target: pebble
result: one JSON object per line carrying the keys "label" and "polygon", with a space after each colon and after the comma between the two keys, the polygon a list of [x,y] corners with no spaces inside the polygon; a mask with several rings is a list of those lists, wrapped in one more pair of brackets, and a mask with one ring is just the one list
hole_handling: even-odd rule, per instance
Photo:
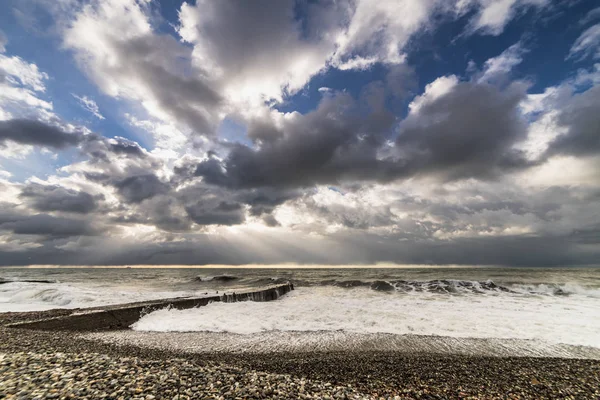
{"label": "pebble", "polygon": [[401,354],[390,351],[367,352],[355,351],[307,353],[282,352],[263,354],[215,353],[191,354],[154,350],[137,346],[120,346],[80,339],[71,332],[49,332],[7,328],[4,323],[70,312],[63,310],[53,310],[48,312],[0,314],[0,399],[113,399],[158,400],[263,398],[268,399],[461,399],[600,399],[600,361],[587,359],[439,355],[427,353]]}
{"label": "pebble", "polygon": [[[11,399],[20,399],[39,398],[45,399],[76,398],[89,395],[93,398],[117,398],[121,397],[145,400],[203,398],[213,399],[228,398],[270,398],[271,387],[276,385],[281,398],[300,398],[301,394],[314,398],[366,399],[370,397],[360,393],[351,387],[333,387],[330,383],[296,378],[286,375],[265,373],[244,369],[225,366],[203,366],[181,359],[156,361],[133,358],[118,358],[96,353],[73,354],[69,353],[48,353],[21,352],[0,354],[0,398]],[[60,383],[59,387],[53,389],[45,384],[57,378]],[[229,384],[233,380],[235,385]]]}

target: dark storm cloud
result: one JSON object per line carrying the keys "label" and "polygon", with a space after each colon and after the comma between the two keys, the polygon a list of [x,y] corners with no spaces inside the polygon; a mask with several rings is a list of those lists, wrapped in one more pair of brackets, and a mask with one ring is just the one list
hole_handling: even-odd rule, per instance
{"label": "dark storm cloud", "polygon": [[146,174],[142,175],[130,176],[115,183],[115,186],[120,196],[126,201],[132,203],[139,203],[154,196],[167,193],[170,189],[169,185],[163,182],[154,174]]}
{"label": "dark storm cloud", "polygon": [[21,192],[20,197],[26,201],[31,207],[39,211],[59,211],[85,214],[91,212],[97,208],[97,199],[88,193],[65,188],[54,185],[50,185],[28,184]]}
{"label": "dark storm cloud", "polygon": [[283,135],[254,135],[265,140],[257,151],[241,144],[235,144],[223,164],[213,157],[196,166],[195,175],[204,177],[207,183],[234,188],[249,188],[266,186],[279,187],[299,187],[336,181],[340,179],[362,178],[385,173],[386,162],[377,160],[375,154],[392,127],[388,120],[382,124],[374,124],[367,118],[358,118],[357,105],[349,95],[341,94],[335,97],[326,97],[315,111],[288,122],[283,130]]}
{"label": "dark storm cloud", "polygon": [[0,121],[0,144],[6,141],[10,141],[21,144],[28,145],[46,146],[60,149],[77,145],[82,142],[84,136],[68,133],[57,127],[39,121],[24,119],[12,119],[10,120]]}
{"label": "dark storm cloud", "polygon": [[141,224],[152,225],[162,230],[172,232],[182,232],[189,231],[194,223],[198,225],[235,225],[245,222],[247,203],[251,211],[257,207],[262,207],[260,214],[271,210],[283,200],[276,197],[262,196],[256,193],[236,192],[214,187],[208,187],[200,182],[189,184],[182,188],[178,188],[177,184],[172,182],[163,182],[150,173],[145,175],[135,175],[116,180],[107,175],[87,176],[104,184],[116,187],[119,194],[125,201],[113,211],[118,214],[112,221],[121,224]]}
{"label": "dark storm cloud", "polygon": [[575,95],[567,104],[561,107],[557,120],[558,124],[567,128],[567,132],[559,136],[555,141],[551,143],[549,150],[549,154],[571,154],[577,156],[583,156],[596,155],[600,153],[600,86],[596,86],[580,94]]}
{"label": "dark storm cloud", "polygon": [[99,231],[91,226],[87,221],[67,218],[56,217],[43,214],[36,214],[17,221],[14,224],[0,225],[0,228],[8,228],[16,234],[37,235],[46,235],[59,237],[68,236],[93,235],[99,234]]}
{"label": "dark storm cloud", "polygon": [[243,200],[238,197],[238,193],[232,192],[222,188],[209,187],[201,183],[196,183],[177,192],[177,199],[183,207],[188,218],[198,225],[234,225],[241,224],[245,221],[246,211]]}
{"label": "dark storm cloud", "polygon": [[411,115],[400,124],[398,136],[393,147],[388,145],[395,119],[384,107],[385,94],[380,85],[372,84],[364,90],[360,101],[368,107],[360,107],[348,95],[342,94],[324,99],[317,110],[286,123],[282,130],[267,126],[264,136],[255,131],[252,138],[261,140],[258,150],[238,143],[234,145],[224,162],[210,158],[198,164],[194,172],[196,176],[202,176],[207,183],[232,188],[275,187],[282,188],[305,187],[317,184],[331,184],[343,181],[361,180],[382,182],[424,174],[438,176],[446,180],[466,178],[493,178],[504,171],[525,168],[532,165],[513,145],[526,138],[527,128],[518,111],[518,104],[527,95],[522,85],[513,85],[503,90],[490,85],[464,82],[459,84],[448,93],[422,106],[417,114]]}
{"label": "dark storm cloud", "polygon": [[600,244],[600,224],[595,224],[587,226],[574,230],[570,236],[570,240],[573,240],[581,244],[597,245]]}
{"label": "dark storm cloud", "polygon": [[272,142],[279,139],[283,137],[283,133],[280,129],[276,127],[269,121],[264,121],[259,119],[249,121],[247,131],[247,135],[250,140],[257,141]]}
{"label": "dark storm cloud", "polygon": [[396,237],[385,237],[357,232],[330,235],[326,238],[277,232],[272,234],[268,233],[256,234],[255,240],[261,243],[258,249],[250,243],[238,242],[229,238],[222,238],[211,235],[197,235],[192,241],[152,243],[127,243],[120,247],[114,242],[98,240],[95,245],[73,251],[60,251],[51,247],[51,243],[45,243],[43,247],[31,249],[26,252],[0,252],[0,265],[41,264],[79,264],[86,263],[102,265],[127,264],[189,264],[193,265],[206,264],[295,263],[308,264],[372,264],[378,262],[393,262],[403,264],[439,264],[502,265],[540,267],[575,265],[597,265],[597,256],[600,245],[598,238],[590,240],[587,231],[580,237],[576,235],[487,237],[458,239],[449,241],[433,240],[400,240]]}
{"label": "dark storm cloud", "polygon": [[0,145],[7,141],[25,145],[42,146],[58,149],[64,149],[68,147],[81,145],[81,152],[95,159],[100,159],[109,162],[110,154],[123,155],[129,157],[142,157],[146,156],[145,151],[140,147],[138,143],[119,137],[109,139],[95,133],[88,134],[74,133],[69,133],[57,126],[51,125],[41,121],[25,119],[10,119],[12,120],[0,121]]}
{"label": "dark storm cloud", "polygon": [[145,157],[146,154],[143,148],[136,142],[120,137],[116,137],[108,141],[108,147],[113,153],[127,156],[138,157]]}
{"label": "dark storm cloud", "polygon": [[254,216],[259,216],[272,213],[276,207],[288,201],[303,195],[303,192],[296,190],[292,190],[269,188],[259,188],[257,189],[241,190],[235,191],[234,198],[240,202],[250,206],[249,213]]}
{"label": "dark storm cloud", "polygon": [[183,209],[179,199],[172,195],[159,195],[136,205],[135,208],[128,207],[123,207],[122,213],[111,221],[120,224],[139,224],[152,225],[159,229],[169,232],[185,232],[190,230],[192,222]]}
{"label": "dark storm cloud", "polygon": [[523,154],[512,147],[526,138],[527,127],[518,110],[518,105],[526,96],[525,88],[519,85],[514,85],[502,91],[492,85],[469,83],[460,83],[448,93],[421,107],[416,115],[409,117],[401,126],[396,145],[399,150],[408,154],[409,163],[415,174],[433,174],[442,176],[446,179],[475,178],[487,178],[508,170],[523,168],[530,165]]}
{"label": "dark storm cloud", "polygon": [[90,221],[86,220],[62,217],[57,217],[46,214],[39,214],[27,215],[15,209],[13,205],[2,203],[0,206],[0,231],[9,231],[17,235],[40,235],[48,237],[92,236],[101,234],[101,229],[92,225]]}
{"label": "dark storm cloud", "polygon": [[241,203],[230,203],[223,201],[218,202],[210,201],[199,201],[194,204],[186,207],[186,210],[190,218],[196,223],[200,225],[234,225],[243,223],[245,219],[245,211]]}
{"label": "dark storm cloud", "polygon": [[263,217],[263,221],[265,224],[266,225],[270,227],[276,227],[281,225],[273,215],[268,214]]}

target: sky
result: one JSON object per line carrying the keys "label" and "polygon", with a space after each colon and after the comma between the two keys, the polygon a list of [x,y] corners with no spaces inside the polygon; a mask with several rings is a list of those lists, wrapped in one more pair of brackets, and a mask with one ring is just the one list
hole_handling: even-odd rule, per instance
{"label": "sky", "polygon": [[600,8],[595,0],[118,0],[3,0],[0,6],[0,265],[58,264],[87,265],[155,264],[372,264],[376,263],[538,266],[600,265]]}

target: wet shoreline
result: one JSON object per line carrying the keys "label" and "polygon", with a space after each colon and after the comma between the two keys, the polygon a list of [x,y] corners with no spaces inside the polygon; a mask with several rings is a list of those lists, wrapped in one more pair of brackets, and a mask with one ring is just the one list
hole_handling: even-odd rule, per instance
{"label": "wet shoreline", "polygon": [[[52,393],[52,374],[70,377],[69,371],[81,367],[81,362],[98,371],[92,387],[110,397],[111,383],[131,391],[115,397],[147,399],[155,398],[174,399],[174,390],[180,390],[181,398],[194,398],[193,387],[207,398],[233,398],[238,397],[271,398],[319,398],[415,398],[432,399],[455,398],[598,398],[600,394],[600,361],[584,359],[520,357],[498,357],[416,352],[347,350],[343,351],[282,352],[252,353],[200,352],[194,353],[137,346],[131,343],[118,344],[84,339],[76,332],[54,332],[7,328],[6,323],[70,313],[70,309],[44,312],[0,314],[0,353],[4,354],[0,363],[0,392],[10,399],[8,391],[23,385],[41,373],[49,380],[46,394],[66,399],[68,390],[80,390],[65,384]],[[157,370],[169,370],[172,374],[185,376],[185,386],[159,385],[152,378]],[[132,383],[115,371],[115,377],[101,375],[108,364],[113,371],[128,370],[133,365],[137,375]],[[238,394],[234,384],[224,384],[223,378],[243,383]],[[39,365],[36,371],[23,365]],[[298,392],[300,385],[304,386],[303,393]],[[140,376],[148,379],[139,381]]]}

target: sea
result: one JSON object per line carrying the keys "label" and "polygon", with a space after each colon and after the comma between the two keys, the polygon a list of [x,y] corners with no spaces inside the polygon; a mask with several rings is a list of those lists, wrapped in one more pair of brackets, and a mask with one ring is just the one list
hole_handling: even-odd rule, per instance
{"label": "sea", "polygon": [[226,332],[242,335],[249,335],[272,331],[319,332],[323,331],[428,335],[467,338],[534,339],[552,343],[600,347],[600,268],[515,268],[501,267],[438,268],[432,267],[398,268],[212,268],[0,268],[0,312],[16,312],[68,308],[80,308],[175,297],[212,295],[268,286],[291,281],[296,289],[273,302],[212,303],[206,306],[188,310],[162,309],[145,315],[130,328],[137,331],[164,332]]}

